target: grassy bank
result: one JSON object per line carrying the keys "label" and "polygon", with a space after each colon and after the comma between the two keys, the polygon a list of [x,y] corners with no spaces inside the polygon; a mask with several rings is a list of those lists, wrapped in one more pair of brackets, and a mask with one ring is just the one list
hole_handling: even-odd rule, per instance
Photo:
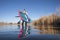
{"label": "grassy bank", "polygon": [[52,14],[48,16],[44,16],[38,19],[34,20],[33,19],[32,25],[35,26],[46,25],[60,25],[60,16],[59,16],[55,14]]}

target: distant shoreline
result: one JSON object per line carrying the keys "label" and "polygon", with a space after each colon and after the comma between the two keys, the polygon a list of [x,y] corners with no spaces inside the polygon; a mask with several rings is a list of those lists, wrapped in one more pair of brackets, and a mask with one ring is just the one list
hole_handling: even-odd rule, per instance
{"label": "distant shoreline", "polygon": [[0,22],[0,26],[9,25],[19,25],[16,23],[10,23]]}

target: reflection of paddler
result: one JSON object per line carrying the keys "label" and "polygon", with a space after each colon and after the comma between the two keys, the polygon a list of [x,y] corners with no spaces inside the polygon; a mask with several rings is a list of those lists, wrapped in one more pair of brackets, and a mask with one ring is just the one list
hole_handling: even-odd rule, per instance
{"label": "reflection of paddler", "polygon": [[18,38],[19,40],[22,35],[22,29],[19,30]]}

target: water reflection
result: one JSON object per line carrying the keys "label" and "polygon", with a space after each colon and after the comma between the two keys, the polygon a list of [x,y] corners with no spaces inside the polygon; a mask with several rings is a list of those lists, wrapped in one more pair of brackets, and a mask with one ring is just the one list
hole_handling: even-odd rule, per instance
{"label": "water reflection", "polygon": [[18,36],[19,40],[21,38],[25,38],[29,36],[30,32],[30,26],[22,26],[22,28],[19,24],[18,27],[19,31]]}
{"label": "water reflection", "polygon": [[38,27],[33,27],[36,29],[42,30],[38,33],[43,34],[60,34],[60,28],[59,27],[55,27],[52,25],[42,25]]}
{"label": "water reflection", "polygon": [[18,25],[18,29],[20,29],[20,25]]}

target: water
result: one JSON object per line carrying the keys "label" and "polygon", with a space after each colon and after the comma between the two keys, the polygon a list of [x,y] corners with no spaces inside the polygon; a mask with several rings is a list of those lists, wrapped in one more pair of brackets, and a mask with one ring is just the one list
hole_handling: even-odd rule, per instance
{"label": "water", "polygon": [[[46,26],[44,25],[42,25],[38,27],[34,27],[30,26],[30,28],[28,32],[29,32],[28,35],[29,36],[25,35],[28,37],[24,38],[21,37],[19,40],[60,40],[60,29],[59,31],[60,28],[59,27],[55,27],[50,25]],[[5,26],[0,26],[0,40],[18,40],[18,37],[21,27],[16,25],[3,25]]]}

